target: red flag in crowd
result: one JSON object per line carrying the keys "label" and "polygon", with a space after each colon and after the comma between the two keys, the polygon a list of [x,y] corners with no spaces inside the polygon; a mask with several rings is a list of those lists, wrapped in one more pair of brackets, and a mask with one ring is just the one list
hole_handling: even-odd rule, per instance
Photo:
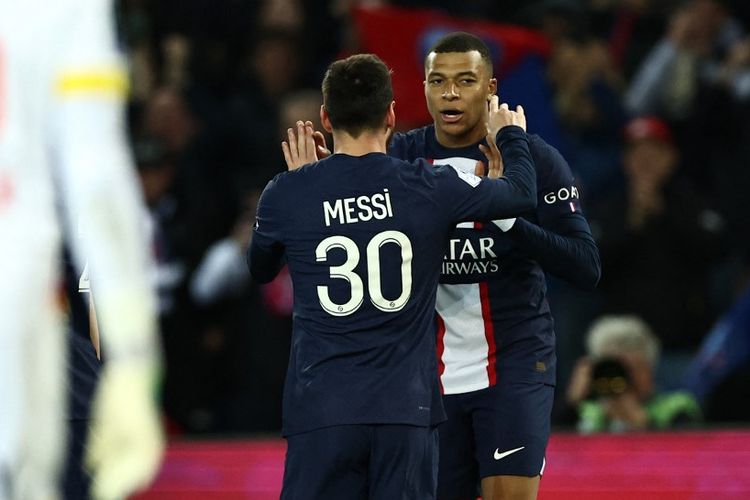
{"label": "red flag in crowd", "polygon": [[424,74],[424,58],[432,45],[442,36],[453,31],[467,31],[480,37],[489,46],[495,67],[495,76],[499,77],[511,71],[525,56],[534,54],[546,58],[552,49],[549,40],[540,32],[515,26],[498,24],[484,21],[457,18],[432,10],[386,7],[372,8],[360,7],[354,9],[353,15],[360,38],[361,51],[377,54],[393,71],[393,84],[397,107],[397,115],[400,123],[409,127],[422,125],[431,121],[424,102],[423,84]]}

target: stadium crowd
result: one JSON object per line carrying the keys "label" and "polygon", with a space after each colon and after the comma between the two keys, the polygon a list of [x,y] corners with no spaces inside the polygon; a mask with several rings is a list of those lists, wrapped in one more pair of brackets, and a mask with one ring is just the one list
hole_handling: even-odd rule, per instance
{"label": "stadium crowd", "polygon": [[[277,431],[280,427],[281,393],[290,345],[292,294],[287,274],[264,286],[251,282],[244,261],[258,195],[272,176],[286,168],[279,143],[296,119],[318,121],[322,72],[336,56],[378,49],[364,45],[359,31],[373,8],[403,17],[430,8],[451,17],[451,29],[462,29],[468,19],[521,26],[548,40],[548,49],[530,59],[524,78],[538,91],[522,103],[505,98],[505,74],[497,73],[500,99],[529,108],[529,132],[538,132],[564,155],[577,178],[577,186],[556,196],[580,196],[601,253],[602,279],[594,292],[579,291],[552,277],[548,281],[558,343],[558,390],[554,424],[572,426],[576,417],[564,395],[575,366],[584,355],[587,330],[602,315],[632,315],[646,323],[662,348],[653,376],[657,390],[689,390],[700,403],[704,422],[750,421],[750,306],[746,297],[750,281],[750,232],[747,221],[750,166],[750,5],[739,0],[466,0],[460,2],[427,0],[223,0],[122,0],[118,7],[120,31],[132,75],[128,130],[151,219],[162,331],[167,368],[161,397],[173,432],[222,434]],[[403,53],[421,65],[420,47],[403,47]],[[407,45],[402,33],[391,33],[392,43]],[[399,121],[399,129],[424,125]]]}

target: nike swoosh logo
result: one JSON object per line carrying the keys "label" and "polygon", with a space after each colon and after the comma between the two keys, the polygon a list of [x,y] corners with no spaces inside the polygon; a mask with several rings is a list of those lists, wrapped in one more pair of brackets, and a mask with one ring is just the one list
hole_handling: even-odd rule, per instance
{"label": "nike swoosh logo", "polygon": [[494,453],[494,458],[495,460],[499,460],[519,451],[525,448],[524,446],[518,448],[505,451],[501,453],[500,454],[499,449],[496,449]]}

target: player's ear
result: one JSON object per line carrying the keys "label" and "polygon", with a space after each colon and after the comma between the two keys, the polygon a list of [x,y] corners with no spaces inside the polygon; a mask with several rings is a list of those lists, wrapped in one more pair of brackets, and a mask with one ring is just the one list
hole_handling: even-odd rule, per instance
{"label": "player's ear", "polygon": [[328,133],[332,133],[333,129],[329,116],[324,104],[320,108],[320,115],[321,123],[323,127]]}
{"label": "player's ear", "polygon": [[492,77],[489,81],[488,90],[488,94],[487,98],[488,102],[491,98],[491,97],[497,93],[498,86],[497,85],[497,79]]}
{"label": "player's ear", "polygon": [[396,125],[395,106],[395,101],[392,101],[389,107],[388,111],[386,115],[386,125],[389,130],[394,130]]}

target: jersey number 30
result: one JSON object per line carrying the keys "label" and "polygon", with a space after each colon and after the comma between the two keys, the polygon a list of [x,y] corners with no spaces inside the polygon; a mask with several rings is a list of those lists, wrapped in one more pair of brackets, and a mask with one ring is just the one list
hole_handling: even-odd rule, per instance
{"label": "jersey number 30", "polygon": [[[412,284],[412,271],[411,267],[413,254],[411,242],[405,234],[399,231],[389,230],[377,234],[371,239],[366,248],[368,291],[370,301],[378,309],[385,312],[396,312],[401,310],[407,303],[411,294]],[[317,294],[322,308],[333,316],[347,316],[358,310],[364,301],[364,287],[362,278],[353,271],[360,261],[360,251],[355,242],[347,237],[339,235],[329,237],[320,242],[316,249],[316,262],[325,262],[329,251],[336,248],[343,249],[347,255],[343,265],[329,267],[330,278],[344,279],[351,285],[351,298],[343,304],[334,303],[330,298],[328,287],[323,285],[317,286]],[[388,244],[394,244],[399,247],[401,254],[400,274],[401,278],[401,293],[397,298],[389,299],[384,297],[381,287],[381,275],[380,248]]]}

